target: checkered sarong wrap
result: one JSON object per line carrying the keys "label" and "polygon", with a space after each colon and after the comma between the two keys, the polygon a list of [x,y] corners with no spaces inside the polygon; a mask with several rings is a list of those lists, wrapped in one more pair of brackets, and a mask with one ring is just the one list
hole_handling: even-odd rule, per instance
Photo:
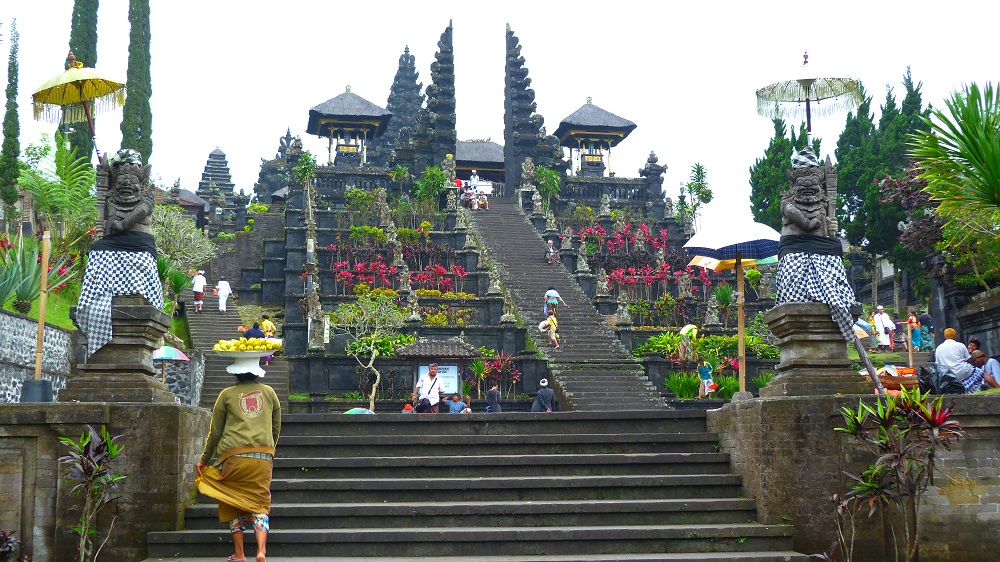
{"label": "checkered sarong wrap", "polygon": [[777,296],[776,304],[780,305],[789,302],[820,302],[830,305],[832,318],[845,338],[850,342],[854,336],[853,323],[850,308],[855,302],[855,297],[848,283],[841,256],[806,253],[789,253],[780,257],[776,279]]}
{"label": "checkered sarong wrap", "polygon": [[76,313],[76,323],[88,339],[88,357],[112,340],[111,304],[114,296],[138,294],[146,298],[153,307],[163,310],[163,289],[158,274],[155,256],[147,252],[99,251],[91,251],[88,256],[88,261]]}

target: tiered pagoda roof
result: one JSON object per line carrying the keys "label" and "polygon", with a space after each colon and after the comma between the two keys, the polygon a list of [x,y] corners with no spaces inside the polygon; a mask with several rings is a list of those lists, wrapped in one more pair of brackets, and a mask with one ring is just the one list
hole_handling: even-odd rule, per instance
{"label": "tiered pagoda roof", "polygon": [[365,130],[368,139],[375,138],[383,133],[392,115],[389,111],[374,104],[351,92],[348,86],[347,91],[310,109],[306,132],[322,137],[337,136],[338,132],[355,132],[359,130]]}
{"label": "tiered pagoda roof", "polygon": [[636,128],[636,124],[599,107],[595,105],[589,101],[576,111],[561,121],[555,135],[563,146],[575,148],[578,140],[591,140],[597,138],[607,139],[611,146],[615,146],[623,140]]}

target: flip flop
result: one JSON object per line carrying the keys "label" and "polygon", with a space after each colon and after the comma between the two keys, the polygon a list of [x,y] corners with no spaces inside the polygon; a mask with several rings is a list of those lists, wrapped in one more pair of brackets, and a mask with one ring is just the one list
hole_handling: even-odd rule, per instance
{"label": "flip flop", "polygon": [[227,562],[246,562],[246,558],[235,558],[235,555],[230,555],[228,559],[227,558]]}

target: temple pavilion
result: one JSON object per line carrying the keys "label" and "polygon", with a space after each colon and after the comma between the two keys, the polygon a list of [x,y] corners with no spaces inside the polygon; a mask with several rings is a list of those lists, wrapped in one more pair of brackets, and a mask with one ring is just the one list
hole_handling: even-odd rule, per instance
{"label": "temple pavilion", "polygon": [[561,145],[570,149],[572,168],[577,176],[601,177],[605,175],[605,171],[611,171],[611,148],[621,142],[636,128],[636,124],[599,107],[592,103],[592,99],[588,97],[585,105],[561,121],[555,133]]}
{"label": "temple pavilion", "polygon": [[389,111],[370,102],[352,92],[349,85],[345,92],[310,109],[306,132],[328,140],[328,165],[355,167],[365,165],[367,158],[367,147],[369,142],[383,133],[392,115]]}

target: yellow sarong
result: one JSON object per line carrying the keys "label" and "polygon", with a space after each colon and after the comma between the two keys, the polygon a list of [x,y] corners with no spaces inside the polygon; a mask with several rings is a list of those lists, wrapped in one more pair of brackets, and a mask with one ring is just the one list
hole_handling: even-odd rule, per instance
{"label": "yellow sarong", "polygon": [[219,501],[219,522],[229,522],[244,514],[269,514],[271,501],[270,487],[273,465],[272,461],[260,459],[234,456],[227,459],[220,468],[213,466],[208,466],[203,469],[202,476],[196,479],[199,492]]}

